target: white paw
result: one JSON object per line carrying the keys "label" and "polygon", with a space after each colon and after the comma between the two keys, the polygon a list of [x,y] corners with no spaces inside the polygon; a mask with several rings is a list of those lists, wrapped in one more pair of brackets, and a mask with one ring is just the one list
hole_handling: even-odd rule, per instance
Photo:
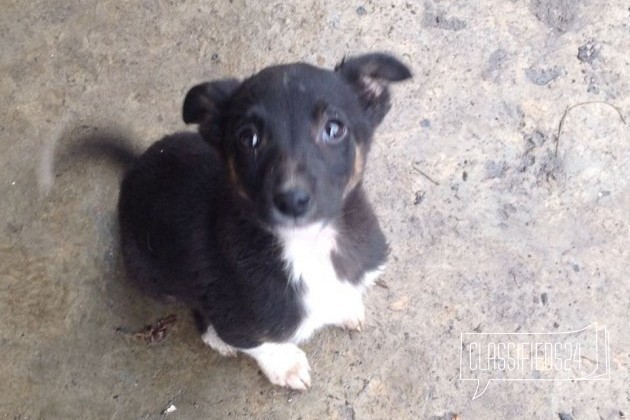
{"label": "white paw", "polygon": [[297,390],[305,390],[310,386],[311,382],[309,373],[310,369],[305,353],[298,347],[294,344],[288,343],[265,343],[257,347],[251,349],[241,350],[255,359],[260,367],[271,383],[281,386]]}
{"label": "white paw", "polygon": [[213,325],[209,325],[207,330],[202,336],[202,341],[223,356],[230,357],[235,357],[237,354],[237,349],[229,345],[221,340],[216,332],[212,326]]}
{"label": "white paw", "polygon": [[372,287],[383,272],[384,272],[385,268],[385,264],[383,264],[375,269],[375,270],[365,273],[363,279],[361,283],[366,289]]}
{"label": "white paw", "polygon": [[352,318],[344,321],[341,325],[343,328],[352,331],[356,331],[360,332],[363,330],[363,326],[365,321],[364,318]]}
{"label": "white paw", "polygon": [[340,322],[337,323],[337,325],[348,330],[355,331],[362,331],[365,320],[365,311],[363,303],[360,296],[354,300],[354,304],[347,307],[349,309],[344,314]]}

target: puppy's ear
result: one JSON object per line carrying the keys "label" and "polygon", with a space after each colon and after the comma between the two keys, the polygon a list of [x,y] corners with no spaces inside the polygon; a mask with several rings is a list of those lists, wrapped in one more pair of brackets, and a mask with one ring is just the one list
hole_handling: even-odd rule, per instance
{"label": "puppy's ear", "polygon": [[192,123],[199,124],[199,129],[202,135],[210,135],[213,127],[219,122],[221,114],[221,108],[240,85],[240,81],[233,79],[225,79],[216,81],[203,83],[195,86],[189,90],[184,100],[182,116],[185,123],[188,124]]}
{"label": "puppy's ear", "polygon": [[373,53],[345,59],[335,67],[335,71],[339,73],[352,86],[359,97],[360,101],[369,117],[375,126],[381,122],[390,108],[389,83],[402,81],[412,77],[410,70],[396,58],[388,54],[382,53]]}

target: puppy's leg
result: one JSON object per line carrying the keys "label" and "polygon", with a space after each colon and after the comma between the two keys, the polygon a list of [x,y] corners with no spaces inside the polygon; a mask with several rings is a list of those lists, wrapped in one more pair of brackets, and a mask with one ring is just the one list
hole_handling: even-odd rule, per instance
{"label": "puppy's leg", "polygon": [[208,325],[206,332],[202,334],[202,338],[203,342],[219,353],[223,356],[230,357],[235,357],[237,354],[237,349],[222,341],[219,337],[212,325]]}
{"label": "puppy's leg", "polygon": [[256,347],[249,349],[239,349],[243,352],[255,359],[261,369],[273,384],[298,390],[306,390],[311,384],[310,376],[309,372],[310,368],[305,354],[297,345],[290,343],[264,343]]}
{"label": "puppy's leg", "polygon": [[351,291],[348,295],[340,309],[337,320],[333,324],[349,330],[362,331],[363,325],[365,321],[365,311],[363,301],[363,291],[357,288]]}
{"label": "puppy's leg", "polygon": [[366,272],[361,282],[350,291],[347,293],[346,304],[342,306],[342,310],[339,322],[335,322],[334,324],[349,330],[361,331],[365,320],[365,311],[363,303],[363,294],[365,290],[372,286],[385,269],[384,264],[372,271]]}

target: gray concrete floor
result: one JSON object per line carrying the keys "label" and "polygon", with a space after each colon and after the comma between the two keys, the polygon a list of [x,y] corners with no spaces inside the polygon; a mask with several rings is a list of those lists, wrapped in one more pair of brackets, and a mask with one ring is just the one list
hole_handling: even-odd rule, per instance
{"label": "gray concrete floor", "polygon": [[[448,418],[537,418],[613,419],[630,417],[630,285],[630,4],[623,0],[386,1],[182,1],[4,1],[0,4],[0,315],[0,415],[12,419],[255,418],[281,419]],[[367,298],[367,326],[359,335],[331,329],[317,334],[305,347],[313,369],[313,388],[302,394],[270,386],[250,359],[222,359],[201,343],[184,308],[159,304],[138,294],[125,283],[118,256],[115,204],[120,173],[103,162],[79,160],[55,168],[55,183],[46,195],[38,186],[40,163],[53,146],[96,127],[115,127],[144,148],[164,134],[184,128],[179,111],[185,91],[197,82],[227,76],[246,76],[269,64],[300,60],[331,67],[345,55],[376,50],[393,51],[414,69],[414,81],[394,88],[394,107],[379,131],[365,182],[394,251],[382,287],[373,288]],[[610,381],[493,382],[484,395],[474,400],[475,382],[459,381],[460,332],[528,332],[577,330],[594,322],[606,325],[610,336]],[[179,318],[171,334],[152,346],[117,330],[134,331],[174,312]],[[178,411],[161,414],[172,402]]]}

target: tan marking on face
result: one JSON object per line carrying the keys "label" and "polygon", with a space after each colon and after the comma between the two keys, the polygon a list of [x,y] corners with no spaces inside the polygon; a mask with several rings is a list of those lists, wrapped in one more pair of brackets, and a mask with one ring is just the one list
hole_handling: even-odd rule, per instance
{"label": "tan marking on face", "polygon": [[363,150],[358,146],[355,141],[355,160],[354,165],[353,172],[348,182],[344,191],[344,197],[354,189],[359,183],[361,181],[365,164],[365,158]]}
{"label": "tan marking on face", "polygon": [[235,187],[236,191],[241,197],[249,200],[250,199],[243,188],[241,184],[238,176],[235,169],[235,164],[233,158],[229,158],[227,163],[229,178],[234,187]]}

